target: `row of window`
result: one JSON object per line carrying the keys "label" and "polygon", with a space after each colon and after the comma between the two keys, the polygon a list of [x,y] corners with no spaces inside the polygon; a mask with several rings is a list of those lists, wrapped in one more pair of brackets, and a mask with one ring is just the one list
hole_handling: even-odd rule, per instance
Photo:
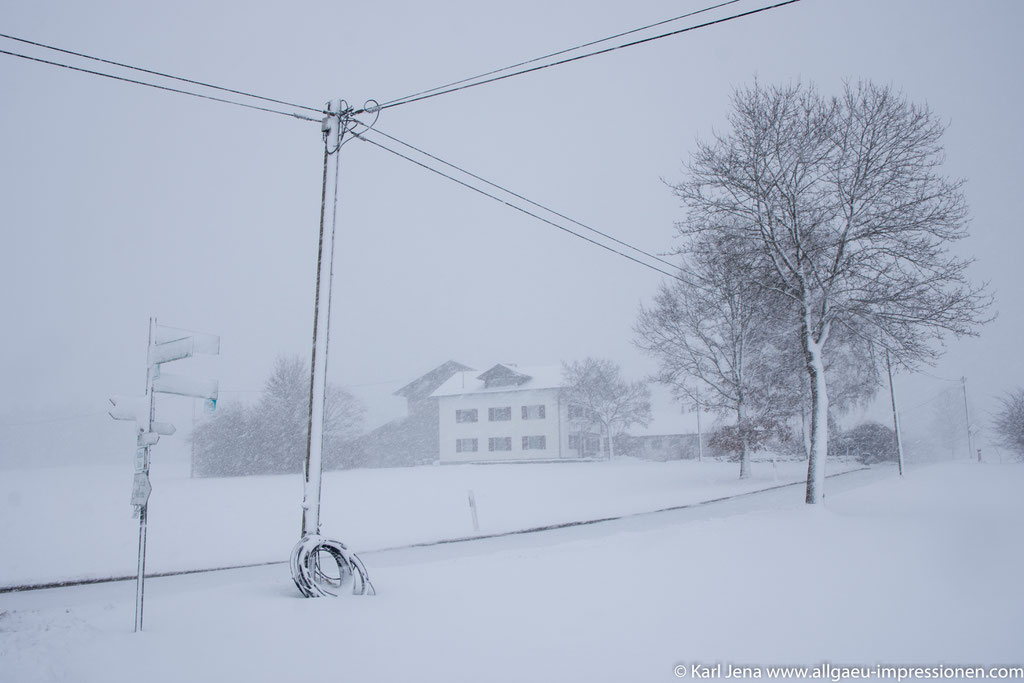
{"label": "row of window", "polygon": [[583,453],[595,453],[599,451],[601,447],[601,440],[599,436],[593,435],[585,435],[581,436],[576,434],[571,434],[569,437],[569,449],[580,451],[582,446]]}
{"label": "row of window", "polygon": [[[521,450],[546,450],[546,437],[542,435],[540,436],[525,436],[521,437]],[[512,437],[493,437],[488,439],[488,450],[492,452],[507,451],[512,451]],[[456,439],[456,453],[471,452],[477,452],[479,448],[479,440],[475,438]]]}
{"label": "row of window", "polygon": [[[524,420],[539,419],[545,419],[546,415],[546,409],[544,404],[536,405],[525,405],[521,407],[521,418]],[[488,408],[488,421],[494,422],[501,421],[510,421],[512,418],[512,410],[511,405],[506,407]],[[474,423],[478,421],[478,409],[457,409],[455,413],[456,423]]]}

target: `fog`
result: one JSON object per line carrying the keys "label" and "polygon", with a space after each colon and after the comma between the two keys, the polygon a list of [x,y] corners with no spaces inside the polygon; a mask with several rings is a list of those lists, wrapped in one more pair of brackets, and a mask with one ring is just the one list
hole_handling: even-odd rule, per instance
{"label": "fog", "polygon": [[[319,124],[155,90],[0,55],[0,200],[2,319],[0,349],[0,461],[27,465],[116,448],[118,430],[102,412],[106,396],[142,392],[148,319],[221,335],[221,356],[192,362],[186,373],[217,377],[224,401],[254,399],[277,355],[310,353],[323,150]],[[807,0],[771,12],[381,112],[378,128],[649,252],[667,253],[682,212],[665,183],[677,180],[696,140],[724,126],[732,88],[751,82],[813,81],[824,92],[839,92],[844,78],[890,83],[948,120],[946,174],[966,178],[973,233],[956,251],[977,258],[971,277],[992,283],[999,317],[972,339],[950,341],[933,377],[966,378],[976,419],[986,421],[995,396],[1020,385],[1021,275],[1017,261],[1024,245],[1016,204],[1024,139],[1018,120],[1022,103],[1020,27],[1024,9],[1016,2],[861,1],[841,3]],[[342,150],[329,377],[367,402],[371,427],[399,414],[404,404],[390,393],[449,358],[482,370],[496,362],[548,365],[589,356],[614,358],[634,378],[654,369],[631,343],[639,303],[649,301],[663,276],[491,201],[355,139]],[[696,9],[703,3],[644,0],[628,3],[563,2],[302,4],[253,2],[85,3],[11,1],[4,6],[3,33],[312,107],[340,97],[357,106],[372,97],[381,102]],[[897,375],[897,388],[907,406],[930,399],[939,379]],[[2,39],[0,48],[95,69],[96,65]],[[168,400],[168,409],[187,417],[192,407]],[[711,17],[760,6],[744,1]]]}

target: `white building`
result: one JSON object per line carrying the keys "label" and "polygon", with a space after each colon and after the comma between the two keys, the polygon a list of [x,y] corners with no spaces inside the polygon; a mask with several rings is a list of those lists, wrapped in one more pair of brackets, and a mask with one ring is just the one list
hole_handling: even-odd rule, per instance
{"label": "white building", "polygon": [[527,461],[573,459],[599,455],[600,439],[596,427],[580,418],[580,411],[567,405],[562,397],[562,370],[560,366],[523,368],[513,365],[498,364],[481,374],[474,371],[456,373],[431,394],[438,400],[440,459],[441,463]]}

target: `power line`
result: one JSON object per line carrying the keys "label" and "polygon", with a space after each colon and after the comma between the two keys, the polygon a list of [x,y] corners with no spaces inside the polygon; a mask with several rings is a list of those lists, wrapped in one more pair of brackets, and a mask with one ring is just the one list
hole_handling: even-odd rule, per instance
{"label": "power line", "polygon": [[444,172],[366,137],[362,134],[353,132],[353,136],[403,159],[454,182],[473,191],[485,196],[585,241],[629,260],[637,264],[674,279],[681,280],[677,275],[645,262],[605,244],[588,237],[550,220],[477,187],[454,177]]}
{"label": "power line", "polygon": [[[619,45],[571,57],[557,61],[516,71],[498,76],[456,86],[417,96],[412,96],[382,105],[378,109],[385,109],[435,97],[541,70],[634,46],[716,25],[793,4],[801,0],[785,0],[778,3],[696,25]],[[353,113],[357,114],[364,113],[364,108]]]}
{"label": "power line", "polygon": [[423,95],[478,79],[482,78],[571,52],[646,30],[720,8],[741,1],[739,0],[729,0],[718,4],[658,22],[572,47],[473,76],[388,101],[384,106],[389,106],[398,102]]}
{"label": "power line", "polygon": [[314,118],[301,114],[282,111],[218,97],[127,78],[107,73],[84,68],[0,49],[0,53],[40,63],[67,69],[74,71],[107,78],[128,83],[195,97],[251,109],[313,122],[320,123],[320,119]]}
{"label": "power line", "polygon": [[635,252],[659,262],[671,268],[677,268],[675,264],[626,242],[574,219],[482,177],[406,142],[387,134],[375,127],[363,132],[376,133],[413,150],[492,187],[515,197],[552,214]]}
{"label": "power line", "polygon": [[89,55],[6,34],[0,33],[0,37],[61,53],[141,72],[208,88],[265,101],[306,110],[318,113],[328,113],[321,109],[306,106],[224,87],[200,81],[177,76],[128,64]]}

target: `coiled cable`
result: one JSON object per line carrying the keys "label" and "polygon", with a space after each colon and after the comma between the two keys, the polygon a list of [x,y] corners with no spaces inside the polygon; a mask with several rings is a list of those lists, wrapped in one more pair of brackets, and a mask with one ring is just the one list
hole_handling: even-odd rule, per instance
{"label": "coiled cable", "polygon": [[[352,595],[376,595],[375,590],[361,561],[356,554],[349,551],[344,544],[318,535],[309,535],[302,538],[293,548],[290,559],[290,567],[294,582],[304,597],[338,596],[350,585]],[[336,572],[329,569],[332,564],[336,567]]]}

